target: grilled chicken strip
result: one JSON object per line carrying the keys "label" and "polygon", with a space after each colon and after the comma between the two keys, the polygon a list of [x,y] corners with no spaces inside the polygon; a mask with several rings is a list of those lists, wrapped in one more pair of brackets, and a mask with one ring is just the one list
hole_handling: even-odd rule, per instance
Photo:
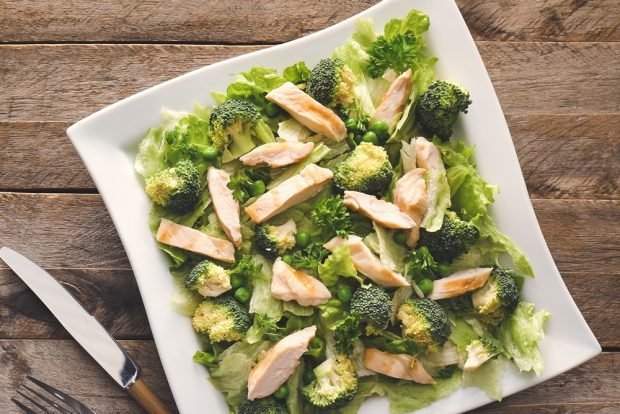
{"label": "grilled chicken strip", "polygon": [[433,281],[433,289],[431,293],[428,297],[433,300],[444,299],[459,296],[468,292],[482,287],[485,283],[492,271],[492,268],[473,268],[475,269],[470,269],[459,271],[447,277]]}
{"label": "grilled chicken strip", "polygon": [[262,165],[266,165],[274,168],[278,168],[299,162],[311,153],[314,148],[314,143],[310,142],[306,143],[296,142],[276,142],[261,145],[238,159],[245,165],[253,166]]}
{"label": "grilled chicken strip", "polygon": [[235,249],[232,243],[227,240],[211,237],[200,231],[189,227],[177,224],[167,219],[162,218],[157,233],[156,238],[159,242],[207,256],[222,261],[231,263],[235,263]]}
{"label": "grilled chicken strip", "polygon": [[349,208],[358,212],[384,227],[392,229],[410,229],[416,226],[416,223],[406,214],[400,211],[397,206],[387,201],[381,200],[374,196],[355,191],[344,191],[344,205]]}
{"label": "grilled chicken strip", "polygon": [[268,100],[275,103],[286,111],[299,122],[314,132],[337,142],[342,141],[346,136],[347,131],[343,121],[330,109],[326,107],[295,86],[292,82],[288,82],[266,94]]}
{"label": "grilled chicken strip", "polygon": [[325,303],[331,298],[331,294],[325,285],[317,279],[286,264],[281,258],[277,258],[273,266],[273,276],[271,286],[271,292],[273,297],[285,301],[289,301],[294,300],[302,306],[317,306]]}
{"label": "grilled chicken strip", "polygon": [[237,247],[241,246],[242,239],[239,212],[240,213],[239,203],[233,197],[233,191],[226,186],[230,181],[230,176],[226,171],[218,169],[214,167],[209,167],[207,175],[207,182],[216,215],[221,226],[230,241]]}
{"label": "grilled chicken strip", "polygon": [[370,249],[359,236],[351,235],[346,239],[335,237],[325,244],[324,247],[329,250],[332,250],[344,243],[348,244],[349,251],[353,262],[356,269],[363,274],[381,286],[386,287],[410,286],[409,282],[401,275],[397,273],[382,263],[380,259],[374,255]]}
{"label": "grilled chicken strip", "polygon": [[414,381],[423,384],[435,384],[434,380],[427,372],[419,360],[408,354],[393,354],[385,352],[372,348],[365,349],[363,363],[366,368],[381,374],[394,378]]}
{"label": "grilled chicken strip", "polygon": [[283,211],[316,195],[321,189],[333,176],[333,172],[328,169],[320,167],[314,164],[309,164],[296,175],[286,180],[277,186],[261,196],[252,204],[244,210],[255,223],[261,223],[273,217]]}
{"label": "grilled chicken strip", "polygon": [[395,79],[383,97],[381,102],[377,108],[373,117],[372,121],[385,121],[388,125],[388,132],[391,133],[394,129],[401,117],[410,95],[412,84],[412,72],[410,68],[408,70]]}
{"label": "grilled chicken strip", "polygon": [[420,225],[428,206],[428,198],[426,190],[426,183],[424,179],[424,174],[426,170],[423,168],[416,168],[403,175],[396,183],[394,191],[394,202],[399,209],[410,217],[414,221],[416,225],[410,229],[406,242],[409,247],[415,247],[419,239]]}
{"label": "grilled chicken strip", "polygon": [[283,384],[287,381],[299,364],[301,356],[306,352],[310,341],[315,336],[316,330],[316,326],[311,326],[287,336],[274,345],[250,372],[248,380],[248,399],[251,400],[266,397],[272,394]]}

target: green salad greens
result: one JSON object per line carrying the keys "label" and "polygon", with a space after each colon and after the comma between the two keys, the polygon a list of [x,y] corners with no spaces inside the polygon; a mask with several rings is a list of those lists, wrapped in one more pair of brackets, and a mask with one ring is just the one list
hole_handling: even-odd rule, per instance
{"label": "green salad greens", "polygon": [[489,210],[499,189],[482,178],[476,168],[474,148],[453,136],[453,126],[473,102],[465,86],[434,77],[435,58],[426,52],[425,35],[430,23],[427,15],[414,9],[402,18],[393,18],[379,31],[371,19],[360,19],[350,39],[313,66],[299,60],[281,71],[259,66],[239,74],[224,92],[212,92],[215,107],[196,106],[191,113],[163,110],[163,124],[149,130],[140,145],[135,165],[152,202],[149,223],[160,248],[170,257],[170,269],[179,290],[172,305],[192,318],[192,325],[204,343],[192,358],[209,369],[211,383],[221,391],[233,413],[355,413],[367,398],[376,395],[388,397],[392,413],[405,413],[428,405],[463,386],[478,387],[493,399],[502,399],[501,377],[511,362],[520,370],[540,375],[545,365],[538,347],[549,313],[521,300],[521,288],[534,271],[520,249],[497,228]]}

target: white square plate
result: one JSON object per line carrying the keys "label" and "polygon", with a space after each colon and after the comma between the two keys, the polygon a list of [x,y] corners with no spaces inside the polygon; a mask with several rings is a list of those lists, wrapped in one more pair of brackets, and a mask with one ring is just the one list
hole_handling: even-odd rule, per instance
{"label": "white square plate", "polygon": [[[563,373],[600,353],[601,349],[569,294],[549,252],[531,205],[512,141],[497,97],[476,47],[456,4],[450,0],[394,0],[383,2],[354,17],[307,37],[205,67],[166,82],[118,102],[74,124],[66,131],[87,167],[108,209],[125,248],[137,280],[164,369],[181,413],[228,412],[223,397],[208,382],[206,369],[192,361],[192,355],[201,345],[192,329],[190,319],[177,313],[168,306],[174,290],[166,256],[159,251],[147,223],[150,202],[133,167],[138,144],[148,128],[161,122],[160,108],[190,111],[194,102],[211,104],[209,91],[223,91],[236,74],[257,65],[281,69],[303,59],[310,67],[349,38],[354,29],[354,20],[359,17],[372,17],[379,29],[392,18],[405,16],[411,8],[417,8],[430,16],[431,25],[427,36],[430,52],[439,57],[436,77],[454,81],[468,88],[474,100],[469,113],[462,117],[455,135],[466,137],[470,144],[476,144],[478,167],[482,176],[501,188],[493,209],[498,226],[522,248],[530,260],[537,276],[525,284],[524,298],[553,313],[541,347],[547,366],[541,376],[520,375],[514,370],[507,373],[504,379],[504,396],[509,395]],[[491,401],[478,389],[463,388],[420,412],[458,413],[486,404]],[[375,397],[363,406],[361,413],[388,412],[387,400]]]}

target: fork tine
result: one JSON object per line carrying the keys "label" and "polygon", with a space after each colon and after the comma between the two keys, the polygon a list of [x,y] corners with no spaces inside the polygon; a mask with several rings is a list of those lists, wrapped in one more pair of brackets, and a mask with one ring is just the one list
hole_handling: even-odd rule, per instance
{"label": "fork tine", "polygon": [[19,394],[26,399],[39,408],[46,414],[55,414],[48,410],[42,405],[24,393],[20,391],[17,391],[18,395]]}
{"label": "fork tine", "polygon": [[26,385],[23,385],[23,387],[35,395],[39,398],[52,406],[63,414],[71,414],[71,412],[65,408],[34,390]]}
{"label": "fork tine", "polygon": [[53,387],[31,376],[26,376],[29,380],[57,398],[69,406],[75,409],[80,414],[96,414],[95,412],[77,400],[72,397]]}
{"label": "fork tine", "polygon": [[38,414],[32,410],[28,407],[23,404],[19,401],[13,398],[11,398],[11,401],[19,407],[24,413],[29,414]]}

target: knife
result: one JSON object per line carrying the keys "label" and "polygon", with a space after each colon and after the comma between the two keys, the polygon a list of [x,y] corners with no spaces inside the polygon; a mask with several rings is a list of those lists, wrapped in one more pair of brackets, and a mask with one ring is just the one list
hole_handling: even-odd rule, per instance
{"label": "knife", "polygon": [[26,284],[39,298],[72,336],[108,374],[118,384],[130,394],[149,414],[170,414],[170,411],[139,377],[141,371],[137,365],[120,345],[100,323],[82,307],[80,303],[51,275],[34,263],[20,254],[6,247],[1,247],[0,252],[0,257]]}

